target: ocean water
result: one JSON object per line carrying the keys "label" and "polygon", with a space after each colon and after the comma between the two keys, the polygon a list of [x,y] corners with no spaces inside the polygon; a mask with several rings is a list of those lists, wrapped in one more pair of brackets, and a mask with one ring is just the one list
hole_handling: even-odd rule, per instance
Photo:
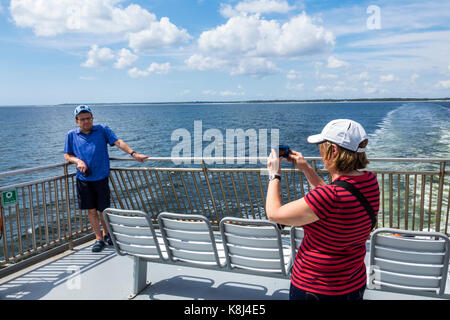
{"label": "ocean water", "polygon": [[[319,156],[317,146],[306,143],[306,137],[320,132],[324,125],[331,120],[341,118],[349,118],[362,123],[369,136],[368,156],[373,158],[388,157],[450,158],[450,102],[337,102],[333,103],[265,103],[167,104],[129,104],[93,105],[94,124],[106,124],[122,139],[138,152],[157,157],[170,157],[172,149],[179,143],[170,139],[175,130],[183,129],[194,137],[194,121],[201,121],[203,134],[207,129],[217,129],[225,138],[227,129],[255,129],[257,133],[262,129],[267,129],[269,138],[267,143],[270,148],[270,130],[279,129],[279,143],[289,145],[293,149],[301,152],[306,156]],[[69,130],[76,127],[73,115],[74,106],[26,106],[0,107],[0,172],[22,169],[64,162],[63,150],[66,134]],[[110,147],[110,157],[126,157],[127,155],[115,147]],[[0,185],[16,182],[18,178],[11,177],[0,179]],[[145,166],[161,165],[146,161]],[[201,147],[205,148],[210,143],[204,141]],[[134,161],[128,165],[137,165]]]}

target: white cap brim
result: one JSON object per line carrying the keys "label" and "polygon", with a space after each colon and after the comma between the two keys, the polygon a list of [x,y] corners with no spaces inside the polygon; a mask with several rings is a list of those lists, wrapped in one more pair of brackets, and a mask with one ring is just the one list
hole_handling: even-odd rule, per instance
{"label": "white cap brim", "polygon": [[323,136],[322,134],[315,134],[317,135],[312,135],[307,138],[307,142],[311,144],[318,144],[326,141]]}

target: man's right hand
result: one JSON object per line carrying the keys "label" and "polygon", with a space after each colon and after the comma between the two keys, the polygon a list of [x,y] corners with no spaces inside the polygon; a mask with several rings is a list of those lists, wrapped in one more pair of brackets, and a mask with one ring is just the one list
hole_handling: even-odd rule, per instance
{"label": "man's right hand", "polygon": [[84,161],[83,160],[79,160],[77,163],[77,168],[81,173],[85,173],[88,168]]}

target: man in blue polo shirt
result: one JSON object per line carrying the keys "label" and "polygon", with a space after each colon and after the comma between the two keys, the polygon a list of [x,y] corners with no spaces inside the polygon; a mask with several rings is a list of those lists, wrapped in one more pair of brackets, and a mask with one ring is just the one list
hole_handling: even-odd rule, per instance
{"label": "man in blue polo shirt", "polygon": [[[106,242],[111,245],[113,244],[107,230],[106,225],[102,215],[100,213],[100,220],[97,211],[101,212],[110,206],[110,199],[109,178],[110,164],[107,144],[112,146],[116,146],[133,157],[141,163],[149,156],[137,153],[130,148],[123,140],[119,139],[109,127],[102,125],[93,125],[93,116],[91,108],[84,105],[76,106],[74,113],[76,122],[79,128],[69,131],[66,137],[64,152],[66,160],[77,165],[76,179],[77,181],[77,193],[79,208],[88,210],[88,217],[96,238],[96,240],[92,248],[92,252],[99,252],[103,250]],[[103,227],[103,233],[100,228],[100,221]]]}

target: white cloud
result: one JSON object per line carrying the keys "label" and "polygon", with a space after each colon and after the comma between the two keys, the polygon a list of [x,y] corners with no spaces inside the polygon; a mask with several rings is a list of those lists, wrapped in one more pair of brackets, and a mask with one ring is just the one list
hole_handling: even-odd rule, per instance
{"label": "white cloud", "polygon": [[364,92],[368,94],[372,94],[377,92],[378,90],[378,88],[372,84],[367,81],[364,81]]}
{"label": "white cloud", "polygon": [[[366,61],[368,65],[379,65],[386,72],[391,72],[389,70],[398,70],[406,73],[412,70],[432,70],[437,65],[442,64],[446,70],[448,63],[448,54],[445,53],[450,51],[450,42],[445,40],[450,38],[450,30],[435,30],[424,31],[420,30],[420,32],[401,32],[393,33],[389,32],[381,33],[368,33],[368,37],[365,37],[360,40],[350,42],[347,46],[349,51],[354,51],[353,57],[357,60],[362,61]],[[363,51],[358,50],[363,49]]]}
{"label": "white cloud", "polygon": [[155,63],[151,63],[151,64],[148,69],[148,71],[152,73],[163,74],[167,74],[171,68],[170,63],[167,62],[162,64]]}
{"label": "white cloud", "polygon": [[115,56],[113,52],[110,48],[101,48],[97,45],[93,45],[88,53],[88,59],[83,63],[82,64],[83,67],[100,67],[105,66],[110,62],[115,59]]}
{"label": "white cloud", "polygon": [[[197,41],[199,52],[193,55],[185,61],[189,68],[199,70],[230,70],[230,75],[242,75],[246,74],[257,76],[277,73],[281,72],[275,64],[275,59],[286,58],[297,58],[313,54],[323,53],[334,46],[334,37],[332,33],[313,23],[312,19],[303,13],[290,18],[282,24],[276,20],[266,20],[258,14],[244,14],[232,16],[226,23],[204,32],[200,35]],[[258,1],[260,5],[270,3],[265,1]],[[245,4],[253,3],[253,1],[246,1]],[[294,77],[291,73],[288,77]],[[283,3],[277,0],[278,4]]]}
{"label": "white cloud", "polygon": [[368,80],[369,78],[368,72],[364,71],[365,72],[361,72],[359,75],[359,79],[362,80]]}
{"label": "white cloud", "polygon": [[167,74],[171,67],[169,62],[161,64],[155,63],[151,63],[151,65],[146,69],[145,70],[141,70],[135,67],[129,70],[128,72],[129,76],[133,78],[146,77],[150,75],[151,73],[162,74]]}
{"label": "white cloud", "polygon": [[141,70],[136,67],[134,67],[128,71],[129,76],[133,78],[145,77],[149,75],[150,74],[148,70]]}
{"label": "white cloud", "polygon": [[228,18],[235,15],[245,13],[287,13],[295,9],[295,6],[290,6],[286,0],[245,0],[238,3],[234,8],[228,4],[221,4],[220,12],[224,17]]}
{"label": "white cloud", "polygon": [[242,89],[239,85],[238,87],[238,91],[229,90],[227,89],[218,91],[214,90],[203,90],[202,93],[203,95],[212,96],[216,96],[218,95],[223,97],[236,96],[244,96],[245,94],[246,93],[240,90]]}
{"label": "white cloud", "polygon": [[202,71],[211,70],[216,70],[220,68],[226,64],[225,60],[212,57],[204,57],[203,55],[199,54],[195,54],[185,60],[186,65],[191,69]]}
{"label": "white cloud", "polygon": [[114,66],[115,68],[122,69],[131,67],[138,57],[129,50],[125,48],[120,49],[117,54],[113,52],[110,48],[104,47],[100,48],[98,45],[93,45],[87,55],[87,60],[80,65],[86,67],[92,68],[97,67],[104,67],[116,59]]}
{"label": "white cloud", "polygon": [[358,90],[355,88],[347,86],[349,85],[342,84],[338,84],[332,88],[333,92],[355,92]]}
{"label": "white cloud", "polygon": [[416,73],[415,72],[412,76],[411,74],[411,82],[415,83],[416,81],[419,77],[420,76]]}
{"label": "white cloud", "polygon": [[345,67],[349,65],[350,64],[344,61],[340,60],[333,56],[330,56],[327,61],[328,61],[327,67],[330,68],[336,68]]}
{"label": "white cloud", "polygon": [[380,77],[380,81],[383,82],[389,82],[398,81],[398,78],[392,74],[388,74],[386,75],[381,75]]}
{"label": "white cloud", "polygon": [[113,0],[47,0],[43,1],[25,0],[11,0],[10,7],[11,15],[15,23],[19,26],[32,28],[35,34],[39,36],[53,36],[69,32],[103,34],[112,34],[138,31],[146,27],[149,20],[152,21],[156,19],[155,15],[137,5],[132,4],[125,8],[116,5],[121,1]]}
{"label": "white cloud", "polygon": [[[97,67],[106,65],[115,59],[114,67],[120,69],[131,68],[143,51],[185,44],[193,38],[186,30],[174,24],[166,17],[159,18],[139,5],[122,0],[11,0],[10,11],[12,19],[17,26],[30,29],[39,37],[52,37],[68,34],[77,34],[95,36],[97,46],[90,49],[87,60],[81,65],[87,67]],[[197,42],[199,50],[184,61],[190,69],[203,71],[208,70],[222,70],[234,75],[243,74],[262,75],[280,72],[274,59],[285,58],[297,58],[308,55],[322,53],[334,47],[335,41],[333,33],[326,30],[304,12],[287,18],[283,21],[263,18],[262,14],[270,13],[287,14],[297,7],[289,4],[287,0],[245,0],[235,3],[234,7],[222,5],[221,9],[240,14],[231,16],[226,23],[201,33]],[[128,42],[128,47],[115,52],[107,48],[100,48],[105,39],[109,45],[113,43]],[[132,76],[146,76],[150,71],[133,68],[128,72]]]}
{"label": "white cloud", "polygon": [[257,43],[261,37],[259,34],[259,28],[261,24],[261,20],[256,16],[245,17],[244,15],[230,18],[227,23],[212,30],[206,31],[201,34],[198,40],[199,48],[206,51],[221,53],[225,55],[240,53],[245,53],[255,49]]}
{"label": "white cloud", "polygon": [[129,50],[125,48],[124,48],[119,51],[117,60],[115,64],[114,65],[115,68],[122,69],[131,67],[133,64],[138,58],[138,56],[134,54]]}
{"label": "white cloud", "polygon": [[296,79],[300,77],[300,73],[292,69],[287,73],[286,77],[287,79],[292,80]]}
{"label": "white cloud", "polygon": [[282,57],[287,56],[292,57],[296,57],[309,54],[321,53],[334,46],[334,37],[332,33],[319,26],[316,26],[308,16],[304,12],[292,18],[287,22],[281,25],[275,20],[266,20],[257,15],[234,16],[229,19],[226,24],[219,26],[214,29],[203,32],[199,37],[198,44],[201,50],[212,52],[220,52],[224,55],[235,54],[239,54],[249,56]]}
{"label": "white cloud", "polygon": [[350,44],[349,43],[349,47],[356,48],[384,48],[401,47],[405,49],[417,46],[418,44],[427,43],[433,43],[436,41],[440,41],[448,36],[450,32],[448,30],[438,31],[407,32],[403,32],[394,34],[379,35],[375,37],[366,38],[363,40],[355,41]]}
{"label": "white cloud", "polygon": [[98,80],[94,77],[86,76],[80,76],[79,79],[85,81],[93,81]]}
{"label": "white cloud", "polygon": [[187,95],[191,93],[191,90],[187,89],[186,89],[184,90],[183,90],[178,93],[178,96],[182,96]]}
{"label": "white cloud", "polygon": [[295,84],[289,83],[286,85],[286,89],[290,90],[299,91],[303,89],[304,85],[304,83],[299,83]]}
{"label": "white cloud", "polygon": [[439,81],[437,85],[438,88],[449,89],[450,89],[450,80],[442,80],[444,81]]}
{"label": "white cloud", "polygon": [[370,94],[376,93],[378,90],[377,88],[373,87],[366,87],[364,90],[365,93]]}
{"label": "white cloud", "polygon": [[10,9],[12,18],[16,25],[26,28],[31,28],[37,36],[48,37],[69,33],[93,34],[98,35],[116,35],[119,42],[129,38],[129,46],[135,50],[153,49],[162,46],[167,46],[185,42],[190,39],[190,34],[171,23],[167,17],[163,17],[158,21],[156,15],[135,4],[131,4],[124,8],[120,5],[123,0],[47,0],[43,1],[27,0],[11,0]]}
{"label": "white cloud", "polygon": [[317,73],[319,69],[322,68],[323,64],[324,66],[324,63],[320,61],[317,61],[313,63],[314,67],[316,70]]}
{"label": "white cloud", "polygon": [[242,59],[236,67],[232,68],[230,75],[242,75],[244,74],[258,76],[272,74],[279,73],[280,71],[274,63],[264,58],[248,58],[246,59]]}
{"label": "white cloud", "polygon": [[[402,1],[395,1],[379,2],[381,13],[381,30],[400,31],[418,29],[424,29],[432,27],[441,27],[447,23],[448,19],[448,14],[450,7],[450,3],[442,0],[430,0],[428,1],[409,1],[407,4]],[[321,12],[321,15],[336,35],[355,35],[365,33],[364,38],[368,38],[371,31],[367,29],[367,20],[370,15],[366,11],[368,5],[345,5],[341,6],[327,6],[330,8]],[[374,38],[381,40],[381,32],[373,32]],[[392,35],[391,32],[386,34],[389,39]],[[345,17],[345,23],[343,23],[343,17]],[[388,39],[383,39],[383,42]]]}
{"label": "white cloud", "polygon": [[227,18],[231,18],[232,16],[239,15],[239,12],[232,7],[231,5],[227,4],[225,4],[221,3],[220,8],[220,13],[223,17]]}
{"label": "white cloud", "polygon": [[338,78],[338,75],[334,74],[322,74],[321,73],[320,78],[325,79],[334,79]]}
{"label": "white cloud", "polygon": [[320,85],[318,86],[313,90],[316,92],[323,92],[329,90],[329,87],[324,85]]}
{"label": "white cloud", "polygon": [[163,47],[173,45],[179,43],[186,43],[191,37],[185,29],[180,29],[170,22],[170,21],[167,17],[163,17],[160,21],[154,21],[145,29],[138,32],[128,34],[129,43],[129,47],[137,51],[140,50],[155,49],[159,47]]}
{"label": "white cloud", "polygon": [[221,90],[219,94],[222,96],[243,96],[244,94],[243,92],[239,92],[228,90],[223,90],[222,92]]}

